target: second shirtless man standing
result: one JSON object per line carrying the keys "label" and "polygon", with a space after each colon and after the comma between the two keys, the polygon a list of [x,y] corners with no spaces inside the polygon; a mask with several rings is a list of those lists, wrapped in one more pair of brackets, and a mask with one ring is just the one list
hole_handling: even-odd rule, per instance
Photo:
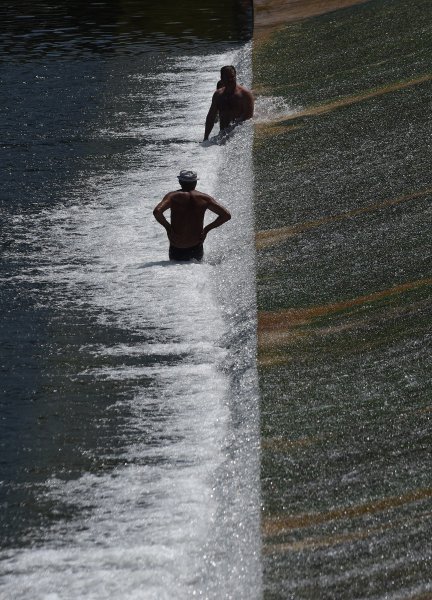
{"label": "second shirtless man standing", "polygon": [[[179,173],[178,179],[182,190],[170,191],[155,208],[153,212],[154,217],[166,230],[170,244],[169,253],[170,260],[179,261],[188,261],[192,259],[201,260],[203,256],[203,243],[208,232],[231,219],[230,213],[212,197],[195,189],[198,178],[196,172],[184,170]],[[207,209],[216,214],[218,218],[204,227],[204,216]],[[170,208],[171,213],[171,223],[166,219],[163,213]]]}
{"label": "second shirtless man standing", "polygon": [[252,93],[245,88],[237,84],[236,79],[236,69],[232,66],[224,66],[221,70],[221,80],[222,86],[214,92],[211,105],[206,119],[204,141],[207,140],[213,128],[217,114],[219,113],[221,131],[253,117],[254,107],[254,101]]}

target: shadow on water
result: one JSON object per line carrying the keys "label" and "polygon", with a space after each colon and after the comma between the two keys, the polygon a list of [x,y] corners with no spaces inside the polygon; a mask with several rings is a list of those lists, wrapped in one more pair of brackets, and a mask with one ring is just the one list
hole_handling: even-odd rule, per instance
{"label": "shadow on water", "polygon": [[173,265],[172,261],[168,260],[164,260],[166,261],[156,261],[144,263],[142,264],[137,267],[138,269],[142,269],[156,267],[168,267]]}
{"label": "shadow on water", "polygon": [[204,261],[200,261],[192,259],[187,261],[178,260],[178,261],[174,260],[158,261],[144,263],[136,268],[140,269],[149,268],[161,266],[164,267],[172,267],[181,265],[185,266],[196,265],[201,265]]}

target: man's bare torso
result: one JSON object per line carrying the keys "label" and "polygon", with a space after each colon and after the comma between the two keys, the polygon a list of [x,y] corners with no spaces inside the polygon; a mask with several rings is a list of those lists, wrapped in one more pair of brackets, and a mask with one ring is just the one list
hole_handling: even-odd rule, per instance
{"label": "man's bare torso", "polygon": [[216,104],[219,112],[220,120],[220,128],[224,129],[236,121],[244,120],[246,117],[247,108],[246,104],[247,100],[247,91],[237,84],[233,92],[224,87],[216,91]]}
{"label": "man's bare torso", "polygon": [[[231,214],[224,206],[220,204],[211,196],[195,189],[197,176],[195,172],[184,170],[180,172],[179,180],[183,189],[167,193],[154,209],[153,214],[156,220],[165,228],[170,244],[170,260],[189,260],[193,258],[201,261],[202,255],[202,245],[208,233],[231,219]],[[204,226],[204,216],[207,209],[218,217]],[[175,249],[179,250],[189,249],[195,251],[186,255],[174,253]],[[171,218],[169,222],[163,214],[170,209]],[[188,176],[191,181],[180,178],[183,174]]]}
{"label": "man's bare torso", "polygon": [[204,217],[208,204],[207,195],[203,193],[194,190],[189,192],[180,190],[171,193],[171,220],[172,234],[171,241],[174,246],[180,248],[187,248],[192,247],[198,244],[202,241],[202,237],[204,221]]}

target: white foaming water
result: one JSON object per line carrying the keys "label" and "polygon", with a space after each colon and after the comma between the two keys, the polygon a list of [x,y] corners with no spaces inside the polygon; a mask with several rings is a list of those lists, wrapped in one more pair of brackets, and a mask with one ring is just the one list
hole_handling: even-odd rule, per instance
{"label": "white foaming water", "polygon": [[[48,494],[52,500],[66,501],[81,509],[83,516],[48,532],[45,546],[4,553],[2,597],[26,600],[106,599],[260,598],[261,592],[259,517],[258,399],[255,365],[255,306],[252,209],[251,126],[239,127],[226,145],[200,146],[208,106],[221,64],[237,64],[240,81],[250,86],[249,46],[226,55],[167,59],[167,68],[142,79],[146,93],[158,96],[157,109],[145,115],[146,125],[121,134],[146,138],[147,144],[140,152],[142,168],[87,182],[86,187],[92,203],[64,208],[48,215],[50,239],[59,241],[47,267],[39,268],[39,279],[67,286],[66,304],[92,306],[101,323],[131,331],[130,343],[87,346],[97,357],[143,357],[139,366],[90,368],[76,375],[97,381],[137,380],[135,396],[113,398],[113,406],[128,413],[128,442],[123,451],[124,465],[109,473],[85,474],[73,481],[50,480]],[[203,263],[171,264],[167,259],[167,240],[163,229],[153,220],[152,209],[168,190],[176,188],[175,175],[182,168],[194,168],[200,173],[199,189],[216,196],[233,212],[232,222],[210,233],[206,242],[206,259]],[[149,443],[142,434],[150,409],[162,417],[151,422],[156,443]],[[133,333],[151,331],[155,341],[133,343]],[[158,354],[179,359],[172,365],[147,361]],[[152,383],[142,388],[140,378],[145,377]]]}
{"label": "white foaming water", "polygon": [[255,121],[261,122],[263,123],[270,122],[277,119],[283,119],[284,117],[288,117],[298,111],[300,107],[293,107],[288,105],[285,98],[277,96],[258,96],[256,100],[255,109]]}

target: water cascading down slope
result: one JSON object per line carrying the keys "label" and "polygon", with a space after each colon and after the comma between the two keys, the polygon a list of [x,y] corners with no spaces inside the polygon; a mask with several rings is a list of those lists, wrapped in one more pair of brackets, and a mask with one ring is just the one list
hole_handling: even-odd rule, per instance
{"label": "water cascading down slope", "polygon": [[264,97],[287,107],[283,115],[256,123],[254,149],[260,383],[261,387],[264,598],[347,598],[428,598],[432,592],[431,545],[432,476],[430,466],[430,331],[431,265],[430,246],[432,182],[430,164],[432,69],[432,5],[424,0],[372,0],[368,2],[302,2],[273,2],[255,1],[254,90],[259,100]]}

